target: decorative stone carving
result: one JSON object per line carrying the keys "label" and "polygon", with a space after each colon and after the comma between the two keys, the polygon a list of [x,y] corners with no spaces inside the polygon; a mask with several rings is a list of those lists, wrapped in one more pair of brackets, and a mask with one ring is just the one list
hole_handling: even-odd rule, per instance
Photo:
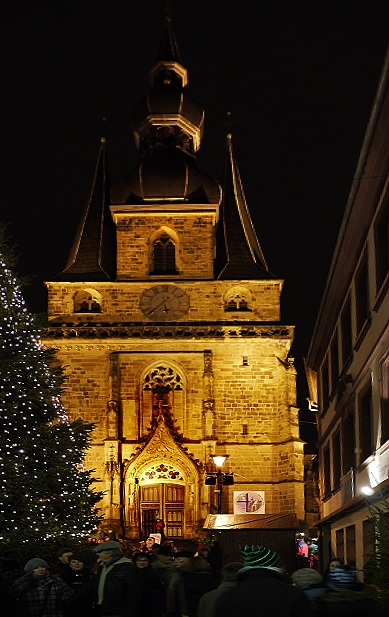
{"label": "decorative stone carving", "polygon": [[62,324],[52,325],[46,329],[46,335],[51,338],[107,338],[111,337],[118,338],[159,338],[163,339],[167,337],[176,339],[207,338],[213,339],[236,338],[292,338],[294,327],[284,326],[259,326],[255,325],[243,326],[234,323],[233,327],[228,325],[202,326],[188,324],[177,326],[143,326],[120,324],[115,325],[89,324]]}
{"label": "decorative stone carving", "polygon": [[142,473],[140,480],[141,482],[150,481],[154,481],[164,479],[177,482],[177,481],[184,482],[182,471],[177,469],[177,467],[169,464],[159,463],[152,466]]}
{"label": "decorative stone carving", "polygon": [[118,437],[119,415],[119,406],[117,401],[111,400],[107,404],[107,412],[106,433],[107,437],[117,439]]}
{"label": "decorative stone carving", "polygon": [[119,424],[119,361],[117,352],[110,354],[109,385],[109,394],[110,398],[107,404],[107,416],[106,433],[107,437],[116,439],[118,438]]}
{"label": "decorative stone carving", "polygon": [[204,389],[203,410],[205,421],[204,431],[205,433],[205,437],[212,437],[214,432],[214,409],[213,386],[212,354],[211,350],[204,350],[204,366],[203,379]]}

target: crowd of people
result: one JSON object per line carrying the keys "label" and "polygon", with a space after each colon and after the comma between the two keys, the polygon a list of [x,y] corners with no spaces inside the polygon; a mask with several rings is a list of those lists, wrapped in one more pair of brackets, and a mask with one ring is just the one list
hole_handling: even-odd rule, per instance
{"label": "crowd of people", "polygon": [[15,599],[15,616],[22,617],[241,617],[241,615],[283,617],[389,617],[385,608],[366,592],[355,568],[343,564],[336,558],[331,561],[323,576],[313,567],[301,567],[291,574],[287,573],[281,557],[270,549],[255,545],[240,547],[241,561],[222,565],[222,552],[216,541],[210,549],[201,545],[196,552],[174,547],[173,543],[165,540],[162,544],[156,543],[155,538],[149,537],[136,548],[127,542],[119,541],[112,536],[90,540],[87,545],[78,549],[62,548],[57,552],[57,561],[51,566],[38,557],[31,559],[25,564],[23,576],[14,581],[11,591]]}

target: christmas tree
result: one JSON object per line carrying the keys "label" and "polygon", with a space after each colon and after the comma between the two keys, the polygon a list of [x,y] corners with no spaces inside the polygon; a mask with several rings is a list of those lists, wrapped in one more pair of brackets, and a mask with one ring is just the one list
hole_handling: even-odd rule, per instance
{"label": "christmas tree", "polygon": [[75,542],[95,529],[99,521],[97,503],[101,498],[101,493],[92,489],[94,480],[91,473],[82,467],[93,426],[79,420],[70,422],[60,401],[61,390],[64,379],[63,369],[53,365],[55,350],[44,348],[41,342],[41,332],[34,317],[28,311],[21,293],[21,281],[14,272],[15,257],[6,240],[4,228],[0,227],[0,560],[5,561],[11,555],[23,564],[24,560],[38,555],[43,558],[49,546],[53,551],[53,546],[71,541]]}

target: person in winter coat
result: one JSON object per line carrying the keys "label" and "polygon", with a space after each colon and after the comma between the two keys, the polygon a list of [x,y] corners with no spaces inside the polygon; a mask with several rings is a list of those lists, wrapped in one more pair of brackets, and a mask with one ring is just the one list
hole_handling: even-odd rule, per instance
{"label": "person in winter coat", "polygon": [[73,554],[70,558],[69,562],[70,570],[62,575],[62,579],[74,592],[65,611],[65,615],[69,617],[93,617],[92,590],[91,580],[92,576],[89,570],[86,566],[86,559],[81,555]]}
{"label": "person in winter coat", "polygon": [[238,573],[244,566],[244,564],[240,562],[232,562],[227,564],[222,568],[221,573],[222,581],[217,588],[204,594],[201,598],[198,609],[198,613],[199,617],[215,617],[214,609],[218,598],[232,588],[236,586],[236,582],[238,577]]}
{"label": "person in winter coat", "polygon": [[48,565],[43,559],[35,558],[28,561],[24,568],[25,574],[12,583],[11,592],[18,600],[17,605],[17,614],[21,617],[35,617],[38,615],[44,617],[64,617],[63,607],[68,599],[73,595],[73,591],[66,584],[62,579],[50,575]]}
{"label": "person in winter coat", "polygon": [[98,545],[95,549],[101,564],[93,580],[94,586],[93,593],[96,617],[136,617],[139,604],[139,578],[137,569],[130,559],[123,556],[120,543],[116,541],[109,541]]}
{"label": "person in winter coat", "polygon": [[335,557],[333,557],[329,562],[325,571],[323,575],[324,583],[326,583],[329,573],[333,568],[336,568],[342,565],[343,565],[343,563],[339,558]]}
{"label": "person in winter coat", "polygon": [[316,599],[318,617],[340,617],[344,616],[353,617],[388,617],[389,613],[384,606],[364,592],[362,583],[358,582],[358,574],[356,570],[350,566],[346,565],[341,565],[329,571],[327,578],[327,591]]}
{"label": "person in winter coat", "polygon": [[314,569],[308,568],[301,568],[292,574],[291,577],[293,584],[302,590],[305,594],[310,602],[313,609],[316,609],[316,598],[326,591],[322,575]]}
{"label": "person in winter coat", "polygon": [[69,548],[62,548],[57,551],[57,556],[58,560],[50,569],[50,574],[53,576],[62,578],[62,574],[69,572],[69,558],[73,555],[73,550]]}
{"label": "person in winter coat", "polygon": [[133,562],[138,570],[140,590],[139,612],[139,616],[146,617],[162,617],[165,609],[165,595],[163,587],[156,573],[151,565],[151,558],[149,554],[145,553],[138,553],[133,558]]}
{"label": "person in winter coat", "polygon": [[188,557],[189,552],[185,551],[177,551],[175,561],[179,562],[181,558],[185,559],[185,563],[179,566],[177,575],[173,575],[168,592],[168,604],[167,613],[168,617],[197,617],[199,612],[197,612],[200,599],[204,594],[216,588],[218,583],[210,568],[209,564],[200,556],[195,556]]}
{"label": "person in winter coat", "polygon": [[280,556],[269,549],[255,545],[247,546],[240,550],[246,565],[239,571],[237,585],[219,598],[216,603],[214,617],[235,617],[239,615],[250,615],[250,617],[262,617],[267,614],[273,617],[312,617],[312,611],[308,600],[302,591],[290,583],[281,568],[282,560]]}
{"label": "person in winter coat", "polygon": [[165,525],[162,519],[158,518],[156,520],[155,527],[156,533],[157,533],[161,534],[161,545],[165,540],[165,535],[164,533]]}

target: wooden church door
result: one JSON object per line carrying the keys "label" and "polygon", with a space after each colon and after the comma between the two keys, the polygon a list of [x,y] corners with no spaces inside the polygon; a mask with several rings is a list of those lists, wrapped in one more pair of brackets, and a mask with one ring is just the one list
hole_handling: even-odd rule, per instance
{"label": "wooden church door", "polygon": [[141,511],[142,531],[143,537],[147,537],[151,533],[155,533],[155,522],[156,518],[162,518],[165,524],[164,532],[167,539],[181,539],[184,535],[184,502],[185,488],[181,485],[166,483],[160,483],[158,484],[141,486],[141,502],[140,507]]}

